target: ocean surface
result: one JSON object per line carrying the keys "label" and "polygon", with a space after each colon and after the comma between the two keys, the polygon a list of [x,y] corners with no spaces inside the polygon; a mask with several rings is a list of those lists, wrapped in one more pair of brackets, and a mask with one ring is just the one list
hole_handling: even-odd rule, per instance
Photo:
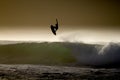
{"label": "ocean surface", "polygon": [[41,43],[37,42],[11,42],[7,42],[7,44],[4,40],[4,42],[0,42],[4,44],[0,44],[0,80],[120,80],[120,43],[109,43],[102,45],[104,44],[91,44],[79,43],[59,42],[51,42],[53,43],[45,42]]}
{"label": "ocean surface", "polygon": [[103,68],[95,68],[79,67],[69,67],[67,66],[68,67],[62,66],[53,66],[37,65],[33,65],[27,64],[21,65],[23,64],[19,65],[14,65],[16,64],[8,65],[0,64],[0,80],[120,80],[120,69],[112,68],[107,69]]}

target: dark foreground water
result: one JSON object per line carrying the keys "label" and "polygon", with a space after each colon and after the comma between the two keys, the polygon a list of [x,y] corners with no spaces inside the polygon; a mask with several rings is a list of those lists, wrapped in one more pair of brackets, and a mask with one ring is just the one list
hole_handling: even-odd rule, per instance
{"label": "dark foreground water", "polygon": [[112,69],[98,68],[88,68],[72,67],[56,66],[51,66],[35,65],[5,65],[1,64],[0,67],[0,80],[120,80],[120,69],[110,68]]}

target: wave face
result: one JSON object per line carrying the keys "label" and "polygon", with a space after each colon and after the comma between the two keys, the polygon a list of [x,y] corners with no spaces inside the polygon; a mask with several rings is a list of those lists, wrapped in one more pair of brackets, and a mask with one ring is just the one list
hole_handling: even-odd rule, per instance
{"label": "wave face", "polygon": [[99,44],[89,44],[79,43],[61,42],[56,42],[51,43],[22,43],[16,44],[0,45],[0,64],[38,64],[55,65],[71,65],[80,66],[78,65],[85,66],[100,66],[111,67],[118,66],[120,62],[120,43],[109,43],[105,45]]}
{"label": "wave face", "polygon": [[74,62],[75,62],[75,58],[70,53],[69,49],[68,49],[63,45],[60,43],[49,43],[45,42],[41,43],[28,43],[24,42],[26,43],[9,44],[4,45],[0,45],[0,64],[36,64],[51,65],[65,65],[70,64]]}
{"label": "wave face", "polygon": [[78,43],[74,44],[70,46],[73,54],[76,58],[78,62],[79,65],[83,65],[98,66],[108,66],[108,67],[112,66],[116,66],[117,65],[118,67],[120,60],[120,44],[118,43],[109,43],[105,45],[99,45],[95,44],[97,45],[93,44],[95,45],[81,44],[76,44]]}

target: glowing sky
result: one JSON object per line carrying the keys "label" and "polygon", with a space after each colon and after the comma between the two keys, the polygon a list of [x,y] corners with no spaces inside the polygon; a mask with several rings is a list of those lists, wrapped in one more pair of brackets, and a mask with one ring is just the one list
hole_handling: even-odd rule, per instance
{"label": "glowing sky", "polygon": [[[91,43],[92,42],[101,42],[120,41],[119,35],[120,33],[120,1],[118,0],[1,0],[0,3],[0,40],[4,40],[31,41],[68,41],[87,42]],[[59,22],[59,29],[57,32],[57,36],[54,36],[50,30],[50,26],[51,24],[55,24],[55,19],[58,18]]]}

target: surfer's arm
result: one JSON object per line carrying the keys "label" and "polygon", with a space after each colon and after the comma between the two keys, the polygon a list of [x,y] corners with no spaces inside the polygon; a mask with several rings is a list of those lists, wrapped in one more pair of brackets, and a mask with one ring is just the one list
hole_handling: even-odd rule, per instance
{"label": "surfer's arm", "polygon": [[56,24],[58,24],[58,20],[56,18]]}
{"label": "surfer's arm", "polygon": [[56,18],[56,27],[58,27],[58,20]]}

